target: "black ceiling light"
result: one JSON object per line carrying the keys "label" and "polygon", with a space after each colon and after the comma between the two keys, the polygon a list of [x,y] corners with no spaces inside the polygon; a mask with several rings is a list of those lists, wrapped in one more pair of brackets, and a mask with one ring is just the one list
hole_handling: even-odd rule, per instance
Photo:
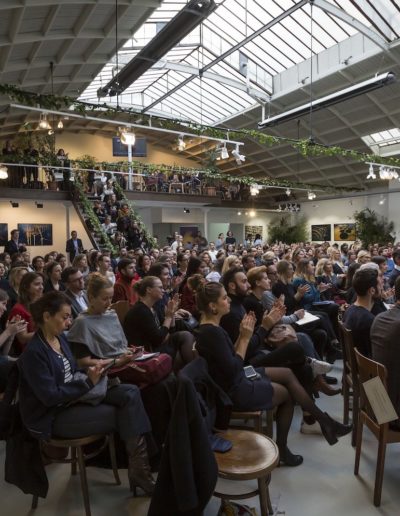
{"label": "black ceiling light", "polygon": [[390,71],[353,85],[331,94],[285,112],[268,118],[257,124],[259,129],[263,129],[267,127],[271,127],[284,122],[300,117],[309,113],[312,105],[312,113],[318,110],[344,101],[387,85],[391,84],[396,81],[396,75]]}
{"label": "black ceiling light", "polygon": [[43,203],[39,203],[36,201],[35,200],[35,204],[37,208],[42,208],[44,207]]}
{"label": "black ceiling light", "polygon": [[19,203],[17,202],[11,201],[10,199],[10,203],[13,208],[17,208],[19,207]]}
{"label": "black ceiling light", "polygon": [[114,96],[123,92],[149,69],[169,51],[193,30],[197,26],[213,12],[216,7],[214,0],[190,0],[156,35],[130,62],[126,64],[122,70],[116,74],[112,80],[105,86],[99,89],[97,93],[99,97],[109,96]]}

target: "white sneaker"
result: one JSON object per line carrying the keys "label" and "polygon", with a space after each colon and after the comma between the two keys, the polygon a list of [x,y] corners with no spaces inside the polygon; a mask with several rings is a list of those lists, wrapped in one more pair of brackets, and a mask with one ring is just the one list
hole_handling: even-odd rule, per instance
{"label": "white sneaker", "polygon": [[322,435],[322,431],[318,422],[316,421],[312,424],[308,424],[303,421],[301,424],[300,432],[303,434],[310,435]]}
{"label": "white sneaker", "polygon": [[309,358],[310,362],[309,362],[315,376],[322,374],[325,374],[331,371],[333,367],[333,365],[327,362],[321,361],[314,358]]}

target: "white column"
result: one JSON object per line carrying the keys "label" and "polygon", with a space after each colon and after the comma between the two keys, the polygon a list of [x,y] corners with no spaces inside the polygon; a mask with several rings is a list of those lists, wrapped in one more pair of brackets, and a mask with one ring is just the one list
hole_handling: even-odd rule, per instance
{"label": "white column", "polygon": [[204,236],[208,241],[208,213],[210,210],[210,208],[202,208],[203,213],[204,217],[203,219],[204,223]]}

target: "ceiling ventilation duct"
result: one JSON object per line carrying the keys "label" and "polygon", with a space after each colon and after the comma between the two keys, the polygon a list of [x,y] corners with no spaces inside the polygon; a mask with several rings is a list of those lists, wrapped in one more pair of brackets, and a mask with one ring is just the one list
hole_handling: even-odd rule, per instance
{"label": "ceiling ventilation duct", "polygon": [[98,90],[98,97],[110,96],[114,96],[123,92],[158,61],[170,50],[175,46],[195,28],[205,20],[217,7],[214,0],[190,0],[180,12],[156,34],[156,36],[144,47],[140,51],[110,82],[105,86]]}

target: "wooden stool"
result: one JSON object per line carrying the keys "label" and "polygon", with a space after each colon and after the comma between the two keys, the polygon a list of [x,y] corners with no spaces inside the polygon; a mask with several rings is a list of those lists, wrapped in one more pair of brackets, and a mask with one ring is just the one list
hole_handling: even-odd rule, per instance
{"label": "wooden stool", "polygon": [[[86,516],[91,516],[90,504],[86,472],[85,461],[96,456],[108,445],[109,447],[111,463],[115,479],[117,485],[121,484],[118,472],[115,448],[114,434],[105,435],[101,434],[75,439],[52,439],[46,442],[47,445],[57,448],[71,449],[71,459],[53,459],[45,455],[45,453],[42,448],[43,458],[47,461],[54,463],[71,463],[71,474],[75,475],[77,470],[76,465],[79,464],[80,478]],[[84,455],[82,447],[88,445],[100,440],[104,438],[104,443],[95,451],[89,454]],[[38,505],[38,496],[33,496],[31,509],[36,509]]]}
{"label": "wooden stool", "polygon": [[253,431],[235,430],[229,430],[222,435],[222,437],[232,442],[233,446],[231,450],[225,453],[215,453],[215,457],[218,465],[218,476],[224,479],[239,481],[257,479],[258,487],[256,490],[242,494],[226,494],[215,491],[214,496],[223,499],[239,500],[253,497],[259,495],[261,516],[266,516],[273,513],[268,488],[272,470],[279,464],[279,452],[276,444],[269,438]]}
{"label": "wooden stool", "polygon": [[[265,433],[268,437],[273,438],[273,427],[274,410],[266,410],[267,425],[264,432],[262,424],[262,417],[263,411],[233,411],[231,414],[231,420],[239,419],[244,421],[251,420],[253,421],[254,428],[254,432]],[[249,428],[245,426],[233,425],[229,424],[230,428],[242,429],[244,430]]]}

